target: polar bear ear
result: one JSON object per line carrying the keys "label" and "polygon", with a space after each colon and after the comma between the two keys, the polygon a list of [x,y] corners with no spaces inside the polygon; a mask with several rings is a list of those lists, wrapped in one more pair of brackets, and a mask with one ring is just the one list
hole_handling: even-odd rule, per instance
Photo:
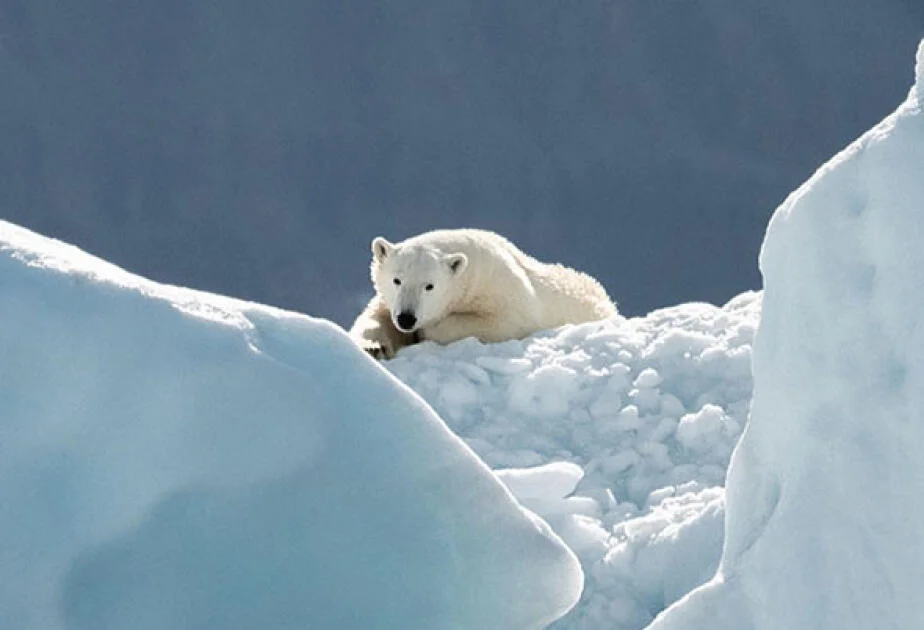
{"label": "polar bear ear", "polygon": [[467,268],[468,262],[468,257],[463,253],[456,253],[446,256],[445,260],[453,274],[458,274],[462,272]]}
{"label": "polar bear ear", "polygon": [[393,251],[395,246],[383,237],[379,236],[372,240],[371,249],[375,260],[381,261],[388,257]]}

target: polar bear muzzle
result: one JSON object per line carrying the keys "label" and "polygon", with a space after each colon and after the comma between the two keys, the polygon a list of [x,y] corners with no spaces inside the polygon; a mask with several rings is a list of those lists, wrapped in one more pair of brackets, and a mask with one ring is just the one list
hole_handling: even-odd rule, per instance
{"label": "polar bear muzzle", "polygon": [[416,316],[411,311],[402,311],[395,317],[396,321],[395,322],[398,328],[404,332],[412,332],[417,322]]}

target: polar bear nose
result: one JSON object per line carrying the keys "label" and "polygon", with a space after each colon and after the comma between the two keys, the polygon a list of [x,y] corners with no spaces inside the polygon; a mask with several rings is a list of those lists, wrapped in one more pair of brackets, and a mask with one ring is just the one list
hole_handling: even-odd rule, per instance
{"label": "polar bear nose", "polygon": [[396,320],[398,327],[404,331],[408,332],[412,330],[417,322],[416,316],[412,313],[407,311],[403,311],[397,315]]}

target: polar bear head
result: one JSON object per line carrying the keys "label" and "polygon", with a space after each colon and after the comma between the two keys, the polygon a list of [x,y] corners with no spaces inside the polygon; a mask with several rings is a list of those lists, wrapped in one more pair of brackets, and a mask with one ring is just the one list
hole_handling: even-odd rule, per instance
{"label": "polar bear head", "polygon": [[378,294],[388,307],[393,324],[402,332],[409,333],[435,323],[445,316],[460,293],[460,279],[468,265],[468,257],[463,253],[446,253],[424,245],[411,245],[393,244],[380,236],[372,241],[372,280]]}

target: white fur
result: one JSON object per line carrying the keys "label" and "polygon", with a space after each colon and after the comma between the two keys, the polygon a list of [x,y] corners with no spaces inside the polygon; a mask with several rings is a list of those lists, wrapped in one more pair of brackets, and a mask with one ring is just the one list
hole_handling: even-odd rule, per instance
{"label": "white fur", "polygon": [[[558,264],[542,263],[524,253],[500,235],[485,230],[460,229],[427,232],[394,245],[380,236],[373,240],[371,274],[377,294],[353,324],[350,334],[375,357],[389,358],[402,347],[425,339],[444,344],[474,336],[483,342],[496,342],[521,338],[540,330],[608,318],[616,314],[616,308],[601,285],[588,275]],[[400,313],[416,318],[412,328],[400,330]]]}

